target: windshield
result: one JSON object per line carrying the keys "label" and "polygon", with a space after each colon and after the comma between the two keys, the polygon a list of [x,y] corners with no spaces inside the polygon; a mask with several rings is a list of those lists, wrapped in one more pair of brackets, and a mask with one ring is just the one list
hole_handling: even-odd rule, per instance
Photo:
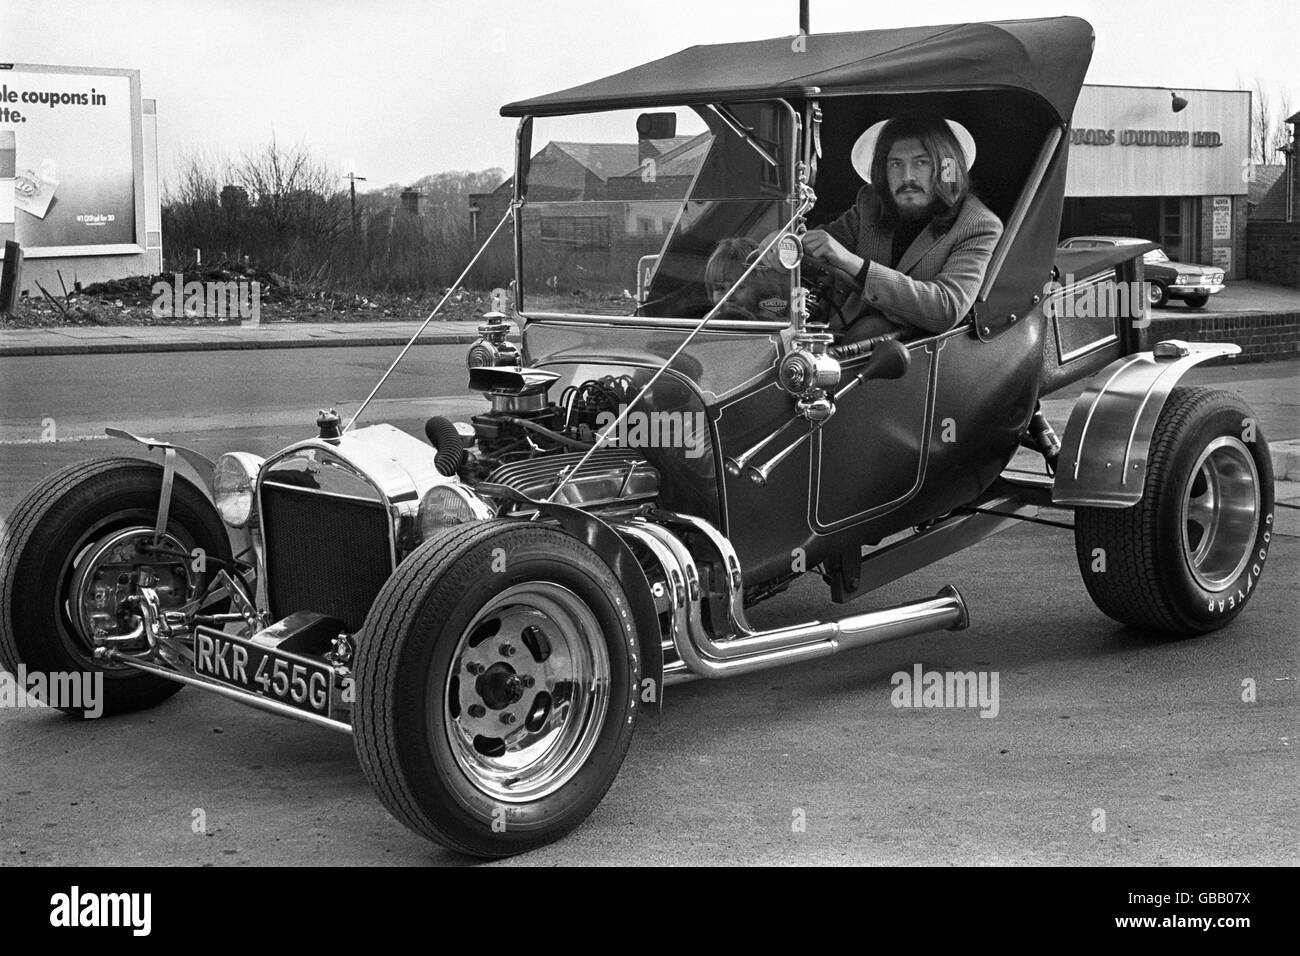
{"label": "windshield", "polygon": [[[762,242],[790,219],[793,114],[784,102],[762,102],[541,118],[535,121],[524,203],[520,211],[524,314],[555,313],[700,318],[744,271]],[[763,265],[730,298],[719,318],[787,320],[791,272]]]}
{"label": "windshield", "polygon": [[1168,257],[1163,250],[1156,249],[1145,253],[1143,257],[1144,262],[1149,263],[1166,262],[1170,261]]}

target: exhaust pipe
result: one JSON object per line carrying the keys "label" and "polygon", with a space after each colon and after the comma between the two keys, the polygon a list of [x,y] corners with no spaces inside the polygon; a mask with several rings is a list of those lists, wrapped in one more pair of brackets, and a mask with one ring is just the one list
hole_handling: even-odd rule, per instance
{"label": "exhaust pipe", "polygon": [[[970,620],[960,592],[949,584],[934,597],[849,616],[831,622],[814,622],[764,631],[753,631],[744,620],[738,600],[733,600],[729,616],[735,636],[721,641],[715,640],[701,618],[699,570],[686,547],[667,527],[643,521],[617,523],[618,532],[646,547],[664,571],[673,611],[673,643],[687,671],[674,670],[665,673],[676,683],[691,677],[727,677],[828,656],[841,651],[889,641],[929,631],[966,629]],[[727,565],[739,571],[733,555],[722,552]],[[726,539],[710,534],[715,546]],[[733,598],[739,598],[733,582]]]}

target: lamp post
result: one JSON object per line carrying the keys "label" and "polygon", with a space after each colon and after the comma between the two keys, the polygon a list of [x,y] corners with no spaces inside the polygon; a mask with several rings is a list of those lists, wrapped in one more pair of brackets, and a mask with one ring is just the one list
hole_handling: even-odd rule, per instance
{"label": "lamp post", "polygon": [[355,237],[358,230],[357,214],[356,209],[356,194],[355,183],[358,181],[366,181],[365,177],[356,175],[353,171],[342,178],[350,180],[350,200],[352,231]]}

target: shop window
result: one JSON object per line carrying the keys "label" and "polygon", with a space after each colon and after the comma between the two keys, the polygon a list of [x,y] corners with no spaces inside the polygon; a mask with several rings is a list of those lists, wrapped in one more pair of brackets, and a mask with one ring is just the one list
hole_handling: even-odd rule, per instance
{"label": "shop window", "polygon": [[1172,259],[1181,259],[1183,255],[1182,203],[1180,197],[1167,197],[1161,199],[1160,234],[1159,240],[1167,255]]}

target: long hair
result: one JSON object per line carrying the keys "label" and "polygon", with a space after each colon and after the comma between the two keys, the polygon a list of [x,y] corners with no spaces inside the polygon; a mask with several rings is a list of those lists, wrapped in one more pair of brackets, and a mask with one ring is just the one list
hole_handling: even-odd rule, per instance
{"label": "long hair", "polygon": [[897,117],[886,124],[878,139],[871,164],[871,182],[878,200],[878,223],[888,229],[897,226],[901,218],[889,186],[886,164],[889,153],[896,142],[905,139],[916,139],[930,158],[934,169],[933,189],[936,209],[932,221],[938,231],[945,232],[952,224],[971,187],[963,151],[947,123],[941,117],[913,113]]}

